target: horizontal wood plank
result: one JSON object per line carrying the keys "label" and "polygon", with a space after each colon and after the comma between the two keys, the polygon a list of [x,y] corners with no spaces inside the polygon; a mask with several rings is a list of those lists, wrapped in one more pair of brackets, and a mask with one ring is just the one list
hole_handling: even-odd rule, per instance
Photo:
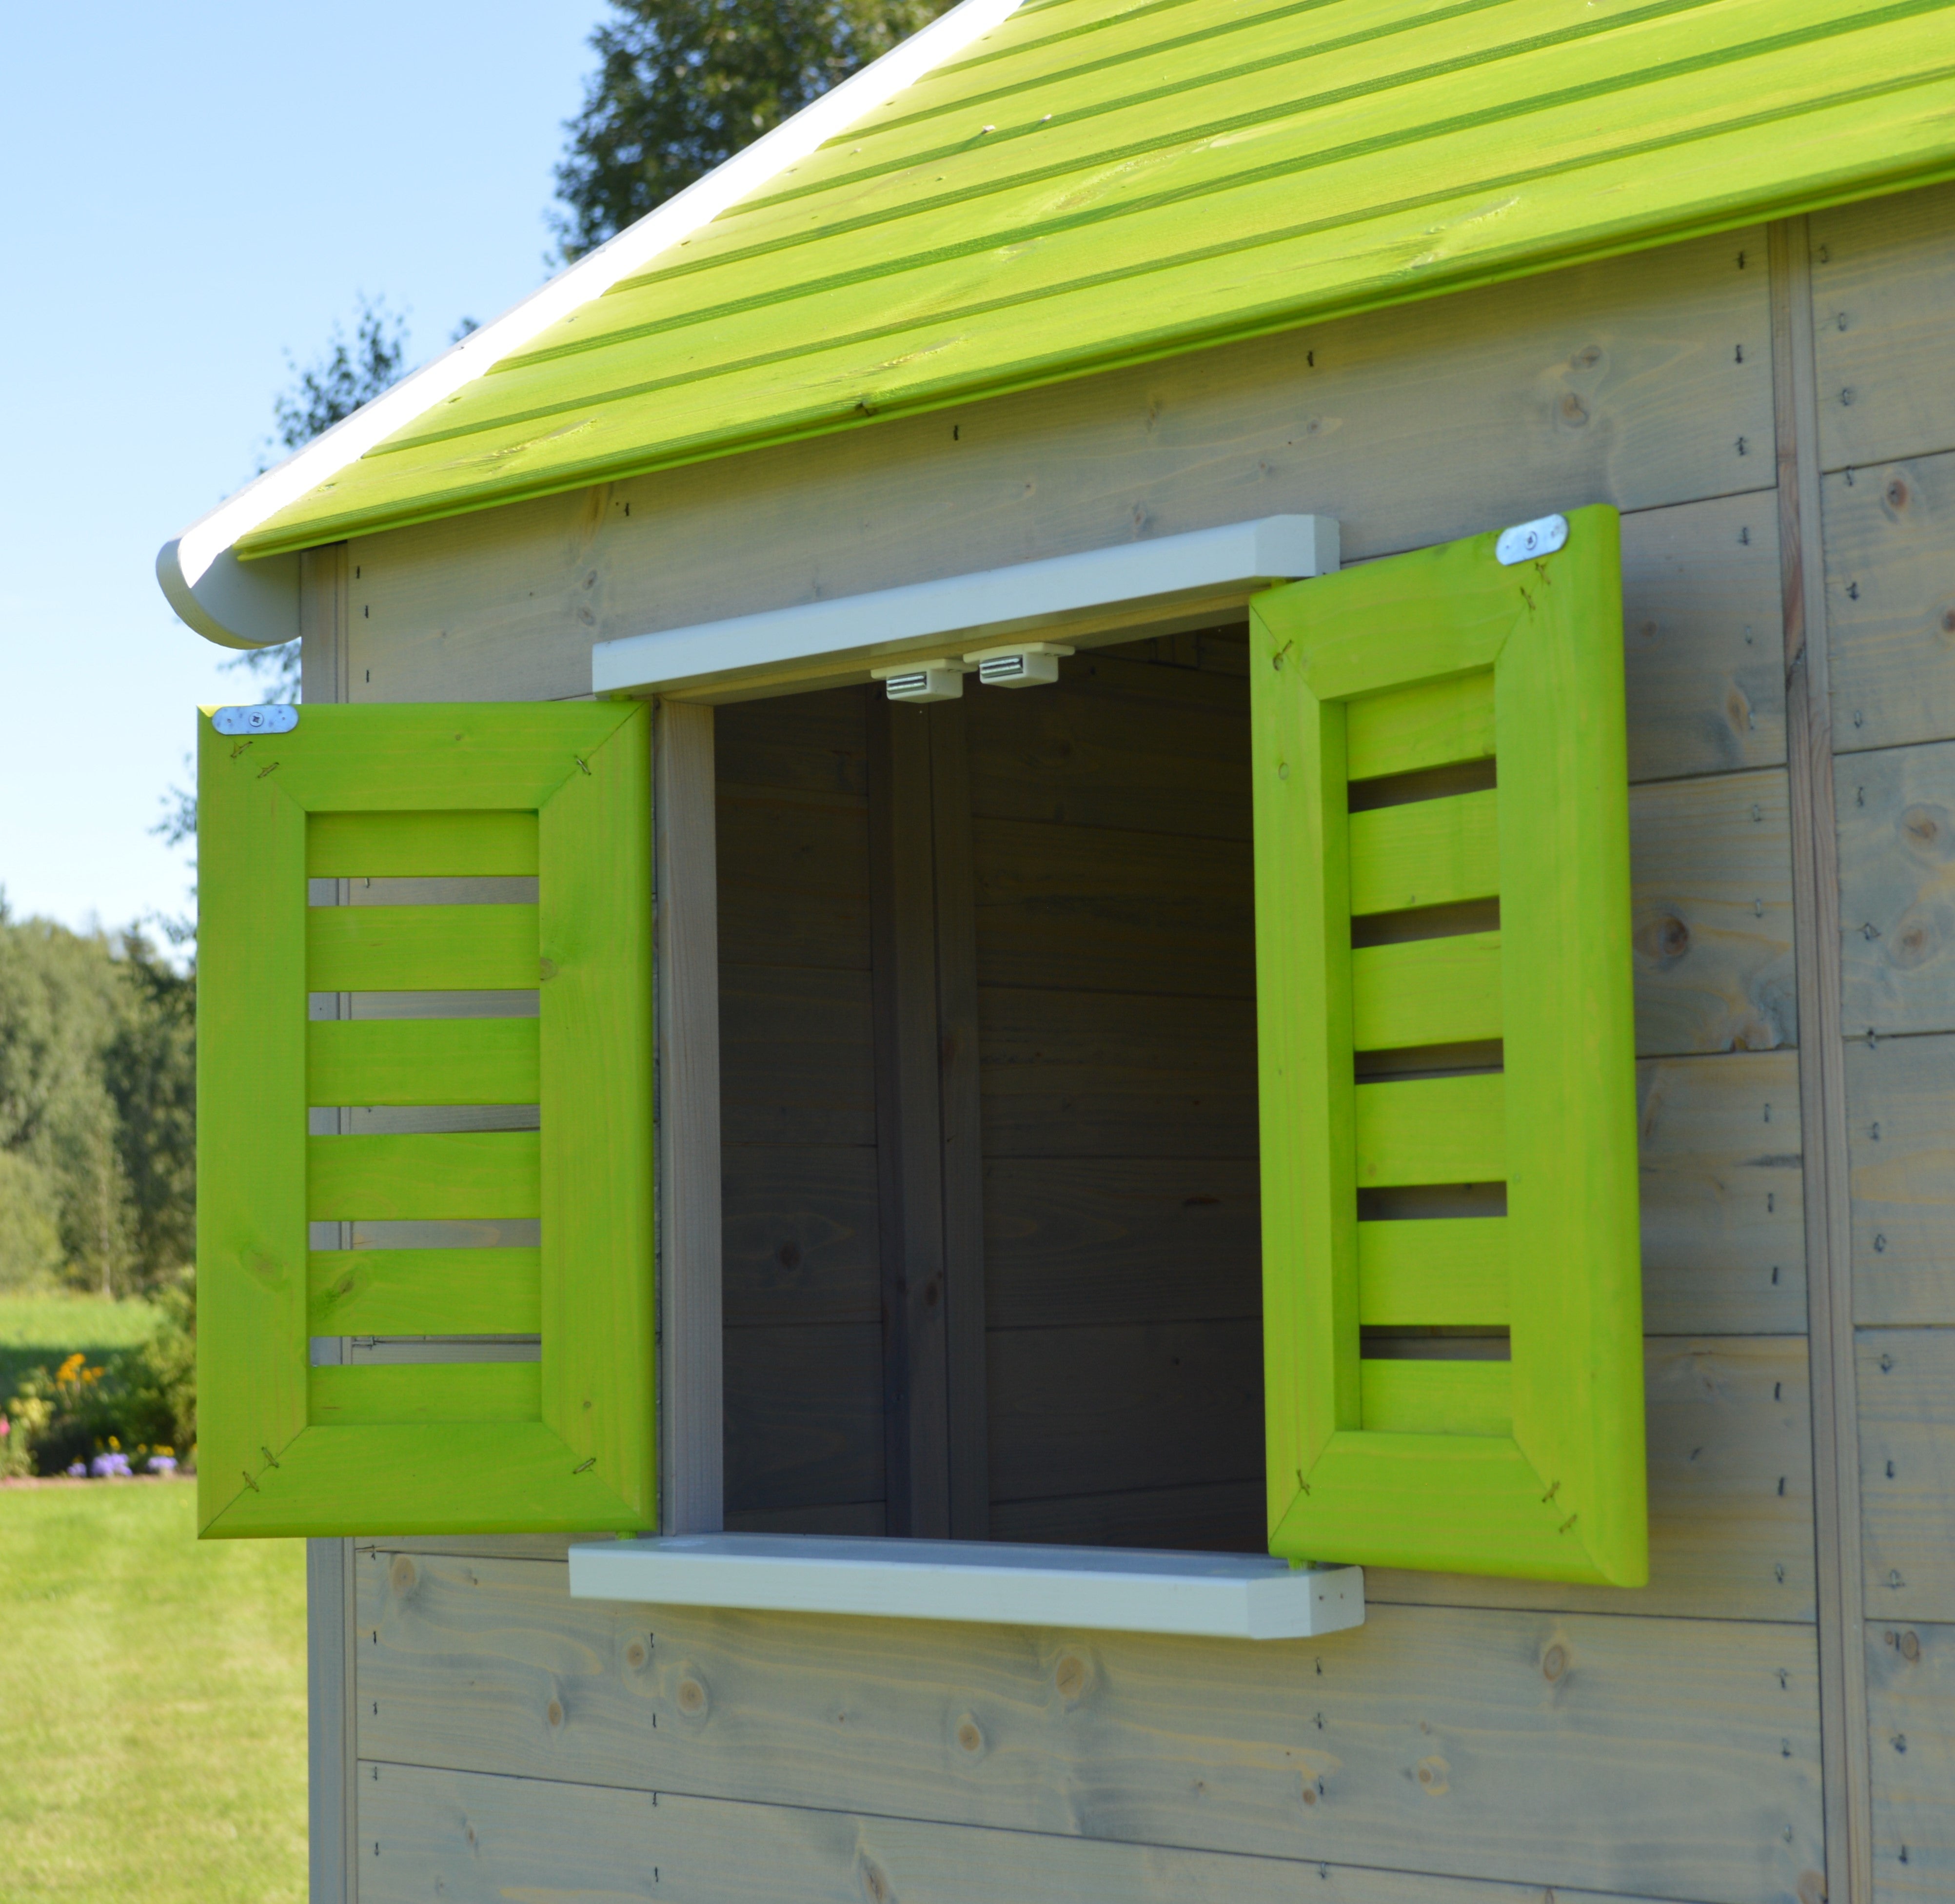
{"label": "horizontal wood plank", "polygon": [[868,973],[722,965],[720,971],[721,1097],[723,1144],[873,1146],[875,1138],[873,1038]]}
{"label": "horizontal wood plank", "polygon": [[1346,714],[1347,774],[1352,781],[1429,769],[1456,762],[1491,757],[1495,752],[1493,677],[1491,669],[1455,678],[1425,681],[1358,699],[1349,704]]}
{"label": "horizontal wood plank", "polygon": [[1258,1320],[1234,1320],[990,1331],[987,1340],[991,1492],[993,1503],[1069,1494],[1247,1480],[1261,1474],[1263,1465],[1261,1330]]}
{"label": "horizontal wood plank", "polygon": [[1950,902],[1951,861],[1955,861],[1955,741],[1837,757],[1835,763],[1835,801],[1840,837],[1843,1022],[1848,1035],[1955,1031],[1955,908]]}
{"label": "horizontal wood plank", "polygon": [[307,1259],[308,1327],[321,1335],[536,1334],[541,1328],[540,1250],[530,1248],[464,1248],[357,1249],[310,1251]]}
{"label": "horizontal wood plank", "polygon": [[1502,1435],[1512,1432],[1510,1364],[1504,1361],[1419,1358],[1401,1359],[1364,1358],[1360,1364],[1361,1420],[1365,1429],[1377,1432],[1479,1436]]}
{"label": "horizontal wood plank", "polygon": [[[560,1565],[428,1558],[398,1570],[379,1551],[357,1564],[359,1752],[366,1759],[804,1805],[1097,1839],[1326,1861],[1390,1858],[1396,1868],[1746,1904],[1782,1904],[1819,1859],[1818,1698],[1812,1633],[1792,1625],[1373,1606],[1365,1627],[1328,1641],[1256,1644],[1122,1635],[638,1607],[570,1600]],[[967,1714],[986,1742],[975,1765],[957,1734]]]}
{"label": "horizontal wood plank", "polygon": [[1488,790],[1355,812],[1349,818],[1350,909],[1354,916],[1425,908],[1495,895],[1499,889],[1496,792]]}
{"label": "horizontal wood plank", "polygon": [[735,703],[722,709],[715,719],[715,776],[721,788],[754,788],[867,796],[867,786],[865,716],[870,689],[848,688]]}
{"label": "horizontal wood plank", "polygon": [[880,1311],[875,1151],[872,1149],[735,1144],[722,1149],[723,1314],[727,1327],[793,1323],[878,1322]]}
{"label": "horizontal wood plank", "polygon": [[1702,1619],[1812,1622],[1815,1616],[1812,1450],[1808,1358],[1802,1337],[1649,1339],[1645,1348],[1651,1551],[1650,1583],[1633,1590],[1368,1567],[1368,1602],[1515,1607],[1686,1616]]}
{"label": "horizontal wood plank", "polygon": [[1502,1031],[1502,969],[1499,933],[1472,933],[1357,949],[1351,955],[1353,1037],[1356,1050],[1367,1051],[1498,1039]]}
{"label": "horizontal wood plank", "polygon": [[1147,1322],[1258,1317],[1261,1310],[1258,1169],[1255,1159],[1064,1158],[987,1158],[983,1168],[986,1317],[992,1329],[1023,1329],[1114,1321]]}
{"label": "horizontal wood plank", "polygon": [[1876,1904],[1944,1904],[1955,1894],[1955,1625],[1890,1619],[1872,1621],[1865,1627],[1872,1776],[1874,1893]]}
{"label": "horizontal wood plank", "polygon": [[990,1537],[1000,1541],[1066,1544],[1083,1541],[1097,1546],[1255,1553],[1267,1551],[1266,1488],[1259,1479],[1103,1492],[992,1504]]}
{"label": "horizontal wood plank", "polygon": [[1790,817],[1785,773],[1774,769],[1635,787],[1630,798],[1637,1050],[1644,1057],[1735,1050],[1765,1050],[1798,1042],[1793,965]]}
{"label": "horizontal wood plank", "polygon": [[1643,1061],[1638,1066],[1640,1210],[1645,1328],[1658,1334],[1803,1333],[1806,1323],[1802,1172],[1797,1052],[1787,1050]]}
{"label": "horizontal wood plank", "polygon": [[493,990],[535,987],[540,975],[537,906],[525,905],[310,907],[307,914],[307,985],[313,991]]}
{"label": "horizontal wood plank", "polygon": [[1067,992],[1000,988],[980,992],[982,1150],[987,1160],[1035,1157],[1173,1159],[1252,1158],[1258,1154],[1255,1007],[1248,999],[1164,998],[1114,993]]}
{"label": "horizontal wood plank", "polygon": [[1944,1329],[1863,1330],[1856,1338],[1865,1605],[1872,1619],[1955,1620],[1955,1330]]}
{"label": "horizontal wood plank", "polygon": [[1505,1327],[1510,1315],[1510,1278],[1506,1223],[1503,1217],[1360,1221],[1358,1229],[1359,1323],[1364,1327]]}
{"label": "horizontal wood plank", "polygon": [[535,876],[539,870],[538,820],[535,812],[481,810],[425,812],[314,812],[307,817],[307,871],[309,877],[374,878]]}
{"label": "horizontal wood plank", "polygon": [[457,1219],[491,1220],[535,1218],[540,1216],[540,1153],[539,1135],[532,1130],[507,1131],[316,1137],[307,1140],[307,1219],[310,1221]]}
{"label": "horizontal wood plank", "polygon": [[724,1340],[726,1503],[729,1510],[796,1508],[881,1499],[883,1487],[882,1353],[880,1327],[874,1323],[744,1327],[727,1330]]}
{"label": "horizontal wood plank", "polygon": [[539,1028],[537,1018],[348,1020],[313,1021],[307,1026],[307,1084],[309,1103],[325,1106],[534,1105],[540,1097]]}
{"label": "horizontal wood plank", "polygon": [[320,1367],[309,1369],[308,1419],[316,1427],[425,1423],[432,1425],[502,1421],[537,1421],[541,1417],[540,1364],[534,1361],[482,1361]]}
{"label": "horizontal wood plank", "polygon": [[1935,1036],[1849,1043],[1846,1050],[1853,1317],[1862,1326],[1955,1325],[1955,1036]]}
{"label": "horizontal wood plank", "polygon": [[722,785],[716,801],[719,956],[726,964],[867,971],[870,963],[868,817],[866,796]]}
{"label": "horizontal wood plank", "polygon": [[1362,1084],[1356,1087],[1355,1143],[1358,1188],[1494,1182],[1506,1175],[1505,1087],[1502,1076],[1493,1075]]}

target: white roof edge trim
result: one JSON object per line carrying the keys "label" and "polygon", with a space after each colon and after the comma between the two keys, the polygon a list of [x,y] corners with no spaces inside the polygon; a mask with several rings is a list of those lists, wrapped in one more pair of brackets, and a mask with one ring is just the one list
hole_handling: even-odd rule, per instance
{"label": "white roof edge trim", "polygon": [[1299,1569],[1269,1556],[861,1537],[721,1534],[644,1537],[571,1546],[569,1551],[570,1595],[576,1599],[1183,1634],[1255,1641],[1314,1637],[1363,1625],[1366,1613],[1363,1569],[1348,1564]]}
{"label": "white roof edge trim", "polygon": [[[870,675],[880,662],[935,650],[957,654],[1018,632],[1062,637],[1071,620],[1110,617],[1231,593],[1245,597],[1261,585],[1335,573],[1340,565],[1339,523],[1324,515],[1278,515],[716,622],[640,634],[593,644],[591,679],[596,696],[695,692],[777,681],[806,687],[823,663],[831,675]],[[1118,641],[1126,632],[1112,626],[1100,638]]]}
{"label": "white roof edge trim", "polygon": [[231,647],[254,648],[288,641],[298,635],[298,561],[288,556],[241,564],[232,552],[235,541],[576,309],[603,294],[932,71],[951,60],[1017,10],[1023,0],[961,0],[959,4],[546,282],[534,292],[253,480],[164,545],[157,558],[158,580],[178,617],[209,640]]}

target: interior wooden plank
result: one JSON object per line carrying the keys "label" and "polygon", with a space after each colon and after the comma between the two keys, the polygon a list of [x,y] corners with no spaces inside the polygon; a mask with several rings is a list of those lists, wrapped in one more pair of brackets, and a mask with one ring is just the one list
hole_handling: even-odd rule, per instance
{"label": "interior wooden plank", "polygon": [[867,795],[866,696],[852,687],[735,703],[722,707],[716,716],[716,774],[722,789],[752,788],[772,791]]}
{"label": "interior wooden plank", "polygon": [[1866,1608],[1869,1618],[1955,1620],[1955,1329],[1863,1330],[1856,1340]]}
{"label": "interior wooden plank", "polygon": [[867,972],[722,965],[720,974],[722,1141],[728,1145],[745,1143],[873,1147],[876,1139],[870,976]]}
{"label": "interior wooden plank", "polygon": [[724,1316],[729,1327],[766,1323],[874,1323],[880,1314],[874,1151],[873,1148],[734,1144],[722,1149]]}
{"label": "interior wooden plank", "polygon": [[1494,676],[1490,669],[1452,679],[1422,681],[1380,694],[1363,697],[1348,704],[1346,713],[1347,773],[1354,781],[1491,757],[1494,752]]}
{"label": "interior wooden plank", "polygon": [[1267,1550],[1266,1501],[1263,1481],[1260,1478],[1103,1492],[992,1504],[991,1537],[1003,1541],[1257,1553]]}
{"label": "interior wooden plank", "polygon": [[1834,766],[1840,848],[1843,1022],[1850,1036],[1955,1031],[1955,961],[1946,955],[1955,927],[1944,895],[1948,858],[1955,851],[1955,740],[1839,757]]}
{"label": "interior wooden plank", "polygon": [[[1815,1654],[1811,1629],[1771,1622],[1373,1605],[1365,1626],[1329,1644],[1254,1645],[1107,1633],[1047,1636],[990,1628],[660,1608],[644,1669],[620,1670],[629,1644],[653,1631],[644,1608],[569,1600],[559,1563],[432,1557],[398,1575],[380,1550],[357,1566],[360,1631],[360,1751],[366,1760],[561,1779],[644,1792],[678,1790],[945,1824],[978,1824],[1081,1839],[1357,1863],[1390,1844],[1396,1869],[1739,1904],[1782,1904],[1819,1859]],[[1472,1807],[1437,1802],[1415,1779],[1421,1761],[1431,1774],[1472,1778]],[[1122,1802],[1082,1820],[1075,1795],[1110,1789]],[[956,1731],[968,1712],[986,1743],[974,1769]],[[546,1729],[537,1717],[555,1698],[575,1723]],[[1325,1781],[1317,1805],[1298,1802],[1302,1773]],[[1542,1663],[1556,1645],[1564,1670],[1557,1684]],[[1733,1819],[1766,1819],[1768,1829],[1734,1832]]]}
{"label": "interior wooden plank", "polygon": [[540,1151],[539,1133],[534,1131],[312,1137],[307,1140],[307,1220],[537,1218],[540,1215]]}
{"label": "interior wooden plank", "polygon": [[515,989],[537,985],[540,974],[537,905],[310,907],[307,914],[307,984],[310,990],[329,991]]}
{"label": "interior wooden plank", "polygon": [[1950,1102],[1950,1081],[1955,1077],[1955,1037],[1942,1035],[1853,1042],[1846,1049],[1854,1320],[1861,1326],[1955,1326],[1955,1102]]}
{"label": "interior wooden plank", "polygon": [[729,1328],[724,1338],[726,1500],[729,1511],[881,1500],[884,1493],[882,1336],[878,1323],[805,1324]]}
{"label": "interior wooden plank", "polygon": [[730,964],[847,970],[867,970],[869,941],[869,829],[867,800],[860,795],[722,784],[718,791],[716,819],[719,866],[719,928],[722,958]]}
{"label": "interior wooden plank", "polygon": [[1506,1435],[1511,1429],[1510,1364],[1504,1361],[1426,1359],[1384,1360],[1366,1357],[1361,1361],[1362,1421],[1367,1431],[1481,1436]]}
{"label": "interior wooden plank", "polygon": [[324,1335],[537,1333],[541,1327],[540,1249],[534,1248],[467,1248],[410,1249],[352,1249],[310,1251],[307,1257],[308,1325],[313,1333]]}
{"label": "interior wooden plank", "polygon": [[535,1104],[540,1090],[538,1024],[535,1018],[444,1019],[319,1020],[307,1026],[307,1081],[309,1103],[330,1106]]}
{"label": "interior wooden plank", "polygon": [[1955,1791],[1955,1625],[1880,1617],[1866,1622],[1864,1631],[1870,1723],[1872,1846],[1875,1904],[1924,1904],[1955,1893],[1955,1817],[1948,1795]]}
{"label": "interior wooden plank", "polygon": [[1502,1029],[1502,974],[1500,933],[1492,931],[1426,939],[1356,949],[1352,953],[1353,1043],[1358,1050],[1380,1050],[1500,1038]]}
{"label": "interior wooden plank", "polygon": [[1491,790],[1353,813],[1349,818],[1350,910],[1354,916],[1423,908],[1495,895],[1499,892],[1497,791]]}
{"label": "interior wooden plank", "polygon": [[538,822],[534,811],[473,810],[421,812],[313,812],[307,817],[307,867],[308,876],[354,878],[535,875],[538,870]]}
{"label": "interior wooden plank", "polygon": [[356,1427],[380,1424],[464,1424],[471,1423],[534,1421],[540,1419],[540,1363],[485,1361],[311,1367],[309,1373],[309,1421],[315,1427]]}
{"label": "interior wooden plank", "polygon": [[1436,1327],[1505,1326],[1510,1320],[1510,1298],[1506,1224],[1503,1217],[1360,1221],[1358,1228],[1359,1323],[1367,1327]]}
{"label": "interior wooden plank", "polygon": [[1358,1084],[1356,1089],[1355,1138],[1359,1188],[1491,1182],[1503,1179],[1506,1169],[1504,1080],[1496,1074]]}

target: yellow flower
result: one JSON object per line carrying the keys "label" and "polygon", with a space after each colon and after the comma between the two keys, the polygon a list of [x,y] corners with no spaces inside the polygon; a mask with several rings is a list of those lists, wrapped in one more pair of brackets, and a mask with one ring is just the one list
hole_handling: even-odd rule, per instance
{"label": "yellow flower", "polygon": [[109,1438],[109,1446],[112,1450],[120,1451],[121,1444],[118,1437],[112,1435]]}

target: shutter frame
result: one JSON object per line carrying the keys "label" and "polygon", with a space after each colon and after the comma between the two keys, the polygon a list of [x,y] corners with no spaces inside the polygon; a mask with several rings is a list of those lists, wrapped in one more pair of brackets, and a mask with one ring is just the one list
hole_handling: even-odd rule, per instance
{"label": "shutter frame", "polygon": [[[655,1525],[653,1068],[649,709],[634,703],[306,706],[291,733],[235,741],[200,720],[199,1525],[204,1537],[638,1530]],[[540,1127],[508,1149],[537,1159],[534,1188],[500,1194],[540,1199],[541,1250],[508,1252],[517,1271],[537,1264],[543,1342],[540,1364],[440,1364],[310,1369],[322,1266],[308,1246],[308,1157],[320,1144],[400,1144],[402,1140],[307,1138],[307,957],[308,826],[315,814],[496,815],[470,835],[494,858],[527,851],[526,829],[501,821],[536,812]],[[367,868],[376,876],[460,876],[506,867],[429,858],[398,829],[408,860]],[[473,1333],[468,1317],[441,1329],[439,1289],[429,1289],[418,1333]],[[369,1253],[397,1283],[420,1252]],[[420,832],[438,841],[457,830],[445,821]],[[343,1402],[358,1424],[332,1419]]]}
{"label": "shutter frame", "polygon": [[[1496,562],[1491,533],[1272,590],[1252,604],[1251,639],[1264,1261],[1264,1323],[1270,1550],[1291,1557],[1636,1585],[1648,1578],[1629,883],[1618,515],[1599,506],[1570,512],[1568,545],[1557,555],[1510,568]],[[1359,1094],[1396,1088],[1355,1081],[1346,709],[1358,698],[1475,676],[1491,669],[1497,820],[1511,1433],[1411,1432],[1365,1426],[1360,1309]],[[1483,1397],[1495,1392],[1488,1377],[1460,1386]]]}

